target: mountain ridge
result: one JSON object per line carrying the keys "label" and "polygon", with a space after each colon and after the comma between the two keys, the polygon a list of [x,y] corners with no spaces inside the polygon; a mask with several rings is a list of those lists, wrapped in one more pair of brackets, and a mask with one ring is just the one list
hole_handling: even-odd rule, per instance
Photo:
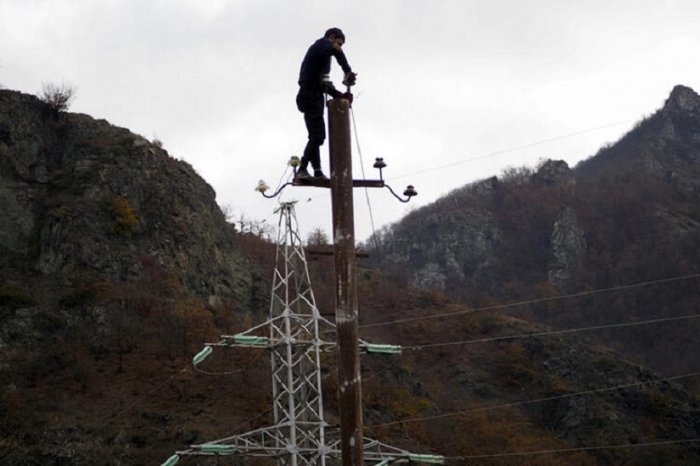
{"label": "mountain ridge", "polygon": [[[642,120],[615,144],[610,144],[572,169],[563,161],[545,161],[535,169],[524,167],[507,171],[501,175],[456,189],[428,206],[421,207],[400,221],[382,230],[364,246],[387,272],[424,288],[436,288],[475,307],[482,302],[526,301],[596,289],[603,289],[697,274],[700,210],[697,203],[700,187],[700,97],[690,88],[676,85],[661,110]],[[665,301],[650,291],[638,291],[646,300],[630,297],[628,312],[621,300],[601,300],[541,313],[533,321],[563,327],[580,326],[692,314],[695,307],[693,281],[666,286],[671,298]],[[691,339],[684,348],[673,335],[659,334],[644,346],[632,345],[626,353],[662,372],[679,365],[700,370],[690,348],[698,349]],[[668,339],[679,354],[679,363],[658,350]]]}

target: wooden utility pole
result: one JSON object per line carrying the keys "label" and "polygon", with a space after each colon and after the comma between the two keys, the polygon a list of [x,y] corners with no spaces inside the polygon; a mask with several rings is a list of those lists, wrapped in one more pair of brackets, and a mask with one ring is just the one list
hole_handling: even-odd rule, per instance
{"label": "wooden utility pole", "polygon": [[332,202],[334,261],[336,280],[336,320],[338,355],[339,399],[342,463],[343,466],[363,466],[363,425],[358,323],[358,312],[353,197],[353,181],[351,157],[350,102],[344,99],[334,99],[329,102],[329,119],[330,181]]}

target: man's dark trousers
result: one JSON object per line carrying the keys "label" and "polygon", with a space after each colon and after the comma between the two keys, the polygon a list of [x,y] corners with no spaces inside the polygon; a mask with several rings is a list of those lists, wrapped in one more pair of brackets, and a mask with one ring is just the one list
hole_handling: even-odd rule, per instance
{"label": "man's dark trousers", "polygon": [[300,169],[306,169],[309,162],[315,170],[321,170],[320,157],[320,146],[324,143],[326,136],[324,117],[325,103],[324,93],[321,87],[301,84],[296,100],[298,109],[304,114],[304,118],[308,133],[308,141],[301,161],[301,165]]}

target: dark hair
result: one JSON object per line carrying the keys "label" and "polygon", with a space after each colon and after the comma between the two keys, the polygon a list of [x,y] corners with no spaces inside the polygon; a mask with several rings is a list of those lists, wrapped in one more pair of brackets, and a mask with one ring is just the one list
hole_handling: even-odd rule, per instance
{"label": "dark hair", "polygon": [[337,28],[329,28],[325,33],[324,38],[328,38],[332,35],[335,35],[336,38],[341,39],[345,42],[345,36],[341,29]]}

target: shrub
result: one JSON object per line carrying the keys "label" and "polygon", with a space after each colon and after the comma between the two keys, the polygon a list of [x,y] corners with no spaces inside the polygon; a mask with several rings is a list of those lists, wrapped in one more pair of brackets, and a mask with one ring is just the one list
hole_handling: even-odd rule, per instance
{"label": "shrub", "polygon": [[20,288],[12,283],[7,282],[0,285],[0,306],[6,306],[12,310],[14,310],[30,306],[34,304],[34,300],[30,295]]}
{"label": "shrub", "polygon": [[50,187],[54,189],[63,189],[67,187],[68,183],[67,177],[65,171],[58,169],[56,169],[51,171],[49,175],[48,182]]}
{"label": "shrub", "polygon": [[82,286],[63,295],[59,300],[59,305],[64,308],[73,308],[83,306],[91,303],[98,297],[98,290],[94,287],[86,286]]}
{"label": "shrub", "polygon": [[62,83],[59,85],[51,83],[44,83],[39,97],[44,102],[49,105],[52,110],[56,113],[67,111],[75,96],[76,90],[72,85],[66,83]]}
{"label": "shrub", "polygon": [[114,220],[110,229],[110,232],[119,234],[125,237],[129,238],[133,235],[132,226],[138,224],[139,220],[125,197],[118,196],[113,200],[112,207],[112,211],[114,218]]}

